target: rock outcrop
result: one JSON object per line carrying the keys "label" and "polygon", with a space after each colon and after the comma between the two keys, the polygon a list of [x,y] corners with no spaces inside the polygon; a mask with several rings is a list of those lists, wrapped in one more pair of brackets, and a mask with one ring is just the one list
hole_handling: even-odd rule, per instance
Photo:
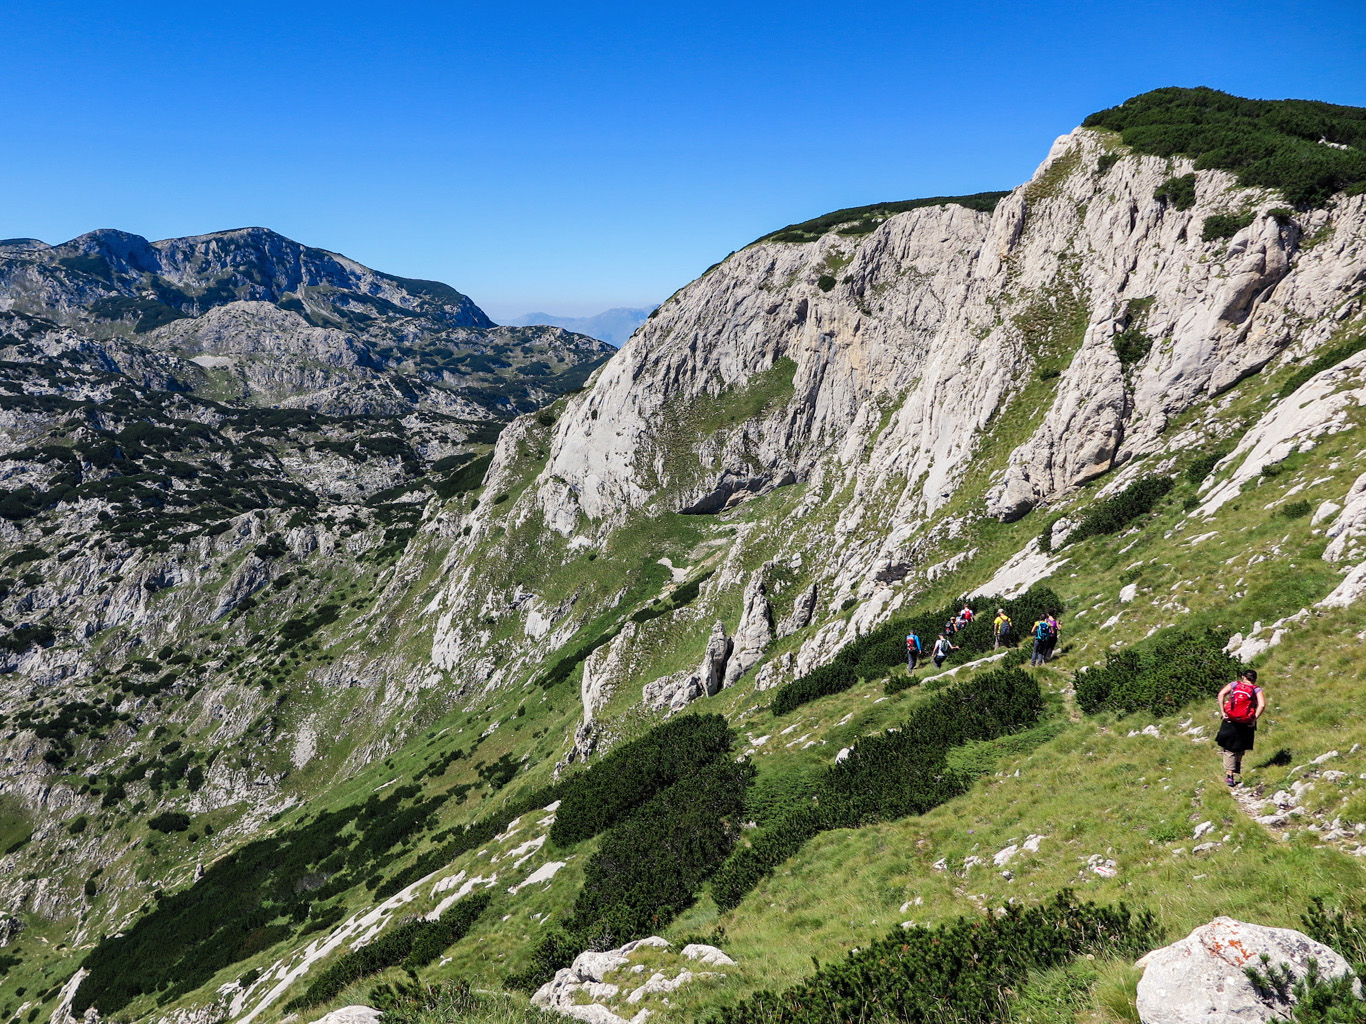
{"label": "rock outcrop", "polygon": [[[1316,960],[1321,977],[1335,977],[1352,973],[1349,963],[1332,949],[1295,930],[1260,926],[1221,916],[1169,946],[1150,952],[1137,962],[1144,972],[1137,989],[1137,1009],[1143,1024],[1262,1024],[1271,1020],[1288,1018],[1294,1003],[1293,995],[1283,1001],[1257,990],[1245,974],[1246,968],[1287,967],[1296,980],[1304,977],[1311,959]],[[1264,955],[1270,959],[1264,966],[1261,959]]]}
{"label": "rock outcrop", "polygon": [[[554,979],[540,987],[530,1000],[534,1005],[593,1024],[640,1024],[653,1012],[647,1008],[637,1008],[652,997],[666,995],[696,980],[725,976],[710,972],[698,972],[685,967],[672,977],[657,969],[647,977],[645,964],[633,963],[633,955],[639,950],[671,950],[671,944],[660,937],[650,936],[607,951],[586,951],[578,955],[570,967],[558,970]],[[736,962],[718,948],[703,944],[688,944],[679,953],[683,958],[707,966],[734,966]]]}
{"label": "rock outcrop", "polygon": [[717,621],[713,626],[700,664],[695,670],[686,670],[650,683],[643,688],[642,703],[649,709],[677,711],[698,698],[712,696],[719,692],[724,684],[727,664],[731,656],[734,642],[727,634],[723,622]]}
{"label": "rock outcrop", "polygon": [[772,614],[764,581],[764,570],[760,569],[752,575],[745,589],[743,609],[739,625],[733,638],[731,651],[726,661],[721,687],[732,686],[740,677],[758,662],[774,638]]}

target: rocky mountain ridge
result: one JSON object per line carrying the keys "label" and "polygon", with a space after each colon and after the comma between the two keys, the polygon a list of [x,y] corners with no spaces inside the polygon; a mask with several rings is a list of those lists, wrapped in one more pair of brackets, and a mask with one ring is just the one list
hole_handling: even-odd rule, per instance
{"label": "rocky mountain ridge", "polygon": [[[126,816],[130,807],[162,804],[204,811],[244,805],[252,821],[294,801],[278,788],[349,711],[329,709],[308,721],[313,699],[284,685],[297,678],[303,692],[348,685],[383,699],[392,669],[414,692],[390,705],[410,707],[428,672],[390,654],[319,658],[313,635],[321,628],[384,629],[386,587],[406,577],[393,566],[432,498],[477,490],[491,441],[506,418],[575,386],[612,350],[605,344],[555,328],[497,328],[468,298],[445,285],[397,278],[258,228],[153,243],[125,232],[97,231],[56,247],[29,241],[0,243],[0,719],[6,722],[0,805],[23,834],[51,832],[51,822],[82,813]],[[79,890],[12,876],[3,882],[6,905],[58,917],[80,903]],[[120,853],[117,839],[86,843],[91,861],[105,867]],[[235,650],[268,642],[274,650],[244,673]],[[287,750],[276,746],[279,721],[298,716],[300,724]]]}

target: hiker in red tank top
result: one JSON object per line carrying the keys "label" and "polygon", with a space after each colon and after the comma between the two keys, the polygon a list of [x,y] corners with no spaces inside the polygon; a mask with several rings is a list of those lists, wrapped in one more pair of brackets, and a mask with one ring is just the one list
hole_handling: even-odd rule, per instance
{"label": "hiker in red tank top", "polygon": [[1226,685],[1219,691],[1218,698],[1222,721],[1215,741],[1222,750],[1226,784],[1231,788],[1239,783],[1243,754],[1253,749],[1257,722],[1266,707],[1266,699],[1261,687],[1257,686],[1257,671],[1248,669],[1241,673],[1238,679]]}

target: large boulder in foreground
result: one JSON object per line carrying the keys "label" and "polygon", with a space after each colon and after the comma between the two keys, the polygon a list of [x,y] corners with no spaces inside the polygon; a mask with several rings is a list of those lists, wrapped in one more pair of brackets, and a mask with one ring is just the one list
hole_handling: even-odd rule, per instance
{"label": "large boulder in foreground", "polygon": [[380,1010],[364,1005],[350,1005],[332,1011],[316,1021],[315,1024],[378,1024],[382,1015]]}
{"label": "large boulder in foreground", "polygon": [[1270,966],[1286,964],[1297,980],[1306,974],[1310,958],[1317,961],[1320,977],[1329,978],[1352,973],[1347,961],[1330,948],[1295,930],[1249,924],[1220,916],[1179,941],[1145,955],[1137,964],[1145,970],[1137,988],[1137,1008],[1142,1024],[1256,1024],[1289,1018],[1293,1001],[1261,996],[1248,979],[1244,969],[1249,966],[1263,971],[1262,956],[1268,956]]}

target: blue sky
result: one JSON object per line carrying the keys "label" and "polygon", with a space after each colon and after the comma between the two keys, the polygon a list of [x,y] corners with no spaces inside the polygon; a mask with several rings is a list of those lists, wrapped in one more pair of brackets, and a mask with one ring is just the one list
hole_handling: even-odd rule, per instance
{"label": "blue sky", "polygon": [[837,208],[886,200],[1012,187],[1028,176],[1053,141],[1089,113],[1156,86],[1202,84],[1247,96],[1313,98],[1366,106],[1366,5],[1352,2],[950,3],[539,3],[54,3],[0,3],[0,128],[0,236],[34,236],[55,243],[96,227],[117,227],[158,238],[259,223],[391,273],[446,280],[498,317],[533,310],[577,314],[660,301],[728,252],[777,227]]}

